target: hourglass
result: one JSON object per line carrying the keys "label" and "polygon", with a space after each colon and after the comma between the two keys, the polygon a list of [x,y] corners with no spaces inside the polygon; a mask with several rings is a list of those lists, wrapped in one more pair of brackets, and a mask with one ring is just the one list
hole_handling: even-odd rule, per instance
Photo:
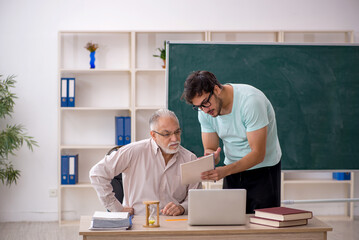
{"label": "hourglass", "polygon": [[142,202],[146,205],[146,224],[142,226],[147,227],[159,227],[159,201],[146,201]]}

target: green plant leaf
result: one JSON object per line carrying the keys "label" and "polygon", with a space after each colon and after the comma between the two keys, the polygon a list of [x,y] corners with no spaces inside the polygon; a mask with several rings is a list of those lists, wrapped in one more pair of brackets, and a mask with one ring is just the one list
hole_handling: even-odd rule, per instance
{"label": "green plant leaf", "polygon": [[155,50],[157,50],[161,53],[158,55],[153,55],[153,57],[158,57],[164,60],[166,60],[166,41],[164,41],[164,48],[158,48]]}
{"label": "green plant leaf", "polygon": [[[30,150],[33,151],[33,146],[38,146],[37,142],[32,137],[27,135],[26,130],[24,126],[20,124],[16,124],[12,125],[6,125],[5,129],[0,129],[0,179],[2,183],[9,186],[14,183],[16,184],[20,176],[20,171],[14,168],[10,160],[8,159],[10,155],[14,155],[23,145],[25,143]],[[10,76],[5,79],[2,79],[2,75],[0,75],[0,119],[4,119],[8,116],[11,117],[11,113],[13,113],[15,103],[14,100],[18,97],[13,93],[11,92],[11,88],[14,88],[16,83],[14,74]]]}
{"label": "green plant leaf", "polygon": [[14,183],[17,184],[17,180],[19,179],[20,175],[20,170],[18,170],[14,169],[12,164],[11,163],[7,163],[3,164],[3,162],[0,166],[0,179],[2,183],[3,184],[7,184],[5,185],[9,186]]}
{"label": "green plant leaf", "polygon": [[15,104],[14,99],[18,98],[17,97],[14,93],[11,93],[10,89],[15,87],[15,83],[16,83],[14,75],[9,76],[5,79],[2,79],[2,75],[0,75],[0,118],[4,118],[7,116],[11,117],[11,113],[13,112],[13,108]]}

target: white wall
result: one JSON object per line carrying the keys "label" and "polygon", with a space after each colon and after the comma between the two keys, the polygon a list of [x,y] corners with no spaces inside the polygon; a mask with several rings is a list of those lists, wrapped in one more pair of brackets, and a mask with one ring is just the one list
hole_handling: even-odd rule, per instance
{"label": "white wall", "polygon": [[[10,122],[23,124],[27,127],[29,135],[34,136],[40,146],[31,152],[24,147],[13,159],[14,165],[21,170],[21,178],[17,185],[9,187],[0,184],[0,221],[38,221],[57,220],[57,198],[49,198],[49,189],[57,187],[57,146],[58,142],[57,97],[58,93],[57,64],[57,33],[61,30],[215,30],[354,30],[357,43],[359,39],[359,0],[303,0],[299,1],[283,0],[180,0],[139,0],[104,0],[100,1],[92,0],[0,0],[0,74],[4,75],[17,74],[16,94],[20,97],[16,102],[15,112]],[[355,215],[359,215],[358,208]]]}

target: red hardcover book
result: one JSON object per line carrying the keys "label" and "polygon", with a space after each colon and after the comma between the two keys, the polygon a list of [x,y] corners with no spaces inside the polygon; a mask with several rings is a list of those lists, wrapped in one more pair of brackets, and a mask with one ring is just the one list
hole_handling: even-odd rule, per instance
{"label": "red hardcover book", "polygon": [[302,210],[298,209],[283,207],[274,207],[272,208],[255,209],[255,216],[257,217],[264,218],[281,221],[295,220],[304,219],[308,219],[312,218],[313,215],[311,211]]}
{"label": "red hardcover book", "polygon": [[281,221],[263,218],[256,217],[254,216],[255,217],[250,217],[250,223],[251,223],[268,226],[280,228],[283,227],[298,226],[302,225],[306,225],[308,220],[306,219],[295,220],[285,221]]}

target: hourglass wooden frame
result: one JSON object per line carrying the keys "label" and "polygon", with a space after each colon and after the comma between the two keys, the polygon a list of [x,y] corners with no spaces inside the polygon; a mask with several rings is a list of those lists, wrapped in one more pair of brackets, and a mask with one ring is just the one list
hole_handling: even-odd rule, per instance
{"label": "hourglass wooden frame", "polygon": [[[147,227],[160,227],[159,222],[159,201],[145,201],[143,202],[146,206],[146,224],[142,226]],[[149,206],[153,204],[156,204],[157,206],[157,219],[156,224],[149,224],[149,217],[150,215]]]}

